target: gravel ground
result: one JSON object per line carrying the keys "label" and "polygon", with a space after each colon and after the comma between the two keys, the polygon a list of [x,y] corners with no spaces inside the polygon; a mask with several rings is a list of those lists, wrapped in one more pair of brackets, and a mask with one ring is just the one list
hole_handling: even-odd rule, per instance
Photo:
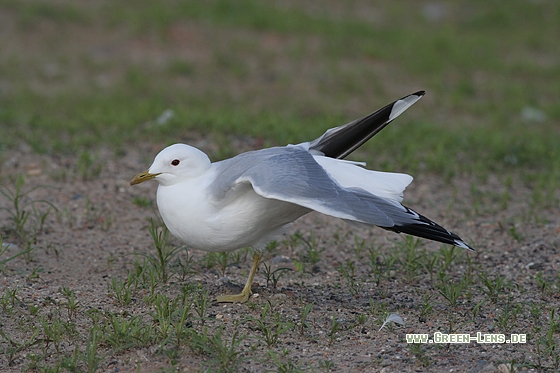
{"label": "gravel ground", "polygon": [[[175,298],[186,286],[199,285],[198,294],[210,294],[205,320],[192,318],[187,327],[216,336],[224,343],[230,343],[236,330],[242,339],[236,346],[237,358],[220,365],[218,356],[186,345],[171,349],[161,340],[143,345],[113,347],[102,335],[98,348],[98,372],[207,371],[262,371],[445,372],[557,371],[556,351],[547,354],[546,348],[558,347],[560,327],[553,310],[560,310],[560,206],[530,204],[533,191],[518,179],[490,175],[482,181],[461,175],[448,183],[433,175],[419,175],[404,195],[406,204],[455,232],[477,249],[476,254],[459,251],[445,264],[445,251],[439,244],[421,240],[413,251],[406,237],[379,229],[355,230],[339,220],[312,213],[299,220],[279,244],[265,254],[264,261],[271,269],[286,268],[275,287],[262,272],[256,275],[252,297],[247,304],[219,304],[212,300],[216,295],[239,291],[250,267],[251,255],[246,251],[232,257],[226,269],[213,264],[206,253],[190,249],[192,275],[184,277],[171,266],[168,284],[158,283],[156,292]],[[102,321],[111,313],[130,319],[137,316],[157,329],[148,286],[136,288],[128,305],[121,303],[110,290],[111,280],[125,278],[141,254],[156,255],[149,229],[149,217],[156,218],[154,182],[129,187],[130,178],[146,168],[162,145],[135,147],[124,155],[101,149],[85,171],[73,157],[36,155],[22,147],[4,158],[1,168],[4,190],[13,190],[12,175],[25,175],[24,191],[34,188],[23,201],[46,200],[59,210],[49,214],[33,245],[35,251],[4,264],[0,279],[3,306],[0,310],[0,371],[54,371],[62,356],[71,356],[75,346],[84,353],[92,326],[91,310],[98,310]],[[406,333],[470,333],[527,334],[527,343],[406,344]],[[11,244],[3,258],[21,251],[24,244],[15,237],[9,212],[14,210],[10,200],[2,196],[0,218],[4,245]],[[59,318],[73,325],[74,332],[65,334],[58,346],[49,343],[39,321]],[[285,326],[269,344],[257,320],[264,320],[269,329]],[[445,286],[468,281],[452,304]],[[68,298],[64,289],[72,290],[79,305],[73,314],[67,313]],[[385,317],[393,313],[401,317],[405,325],[390,323],[381,329]],[[300,321],[303,307],[313,304],[303,328]],[[199,140],[193,143],[211,151],[211,142]],[[318,260],[312,260],[307,243],[313,243]],[[16,288],[18,293],[11,305],[6,294]],[[45,211],[47,204],[37,202],[37,211]],[[75,371],[86,370],[84,362],[79,362]],[[170,237],[171,246],[181,243]],[[485,275],[491,285],[484,284]]]}

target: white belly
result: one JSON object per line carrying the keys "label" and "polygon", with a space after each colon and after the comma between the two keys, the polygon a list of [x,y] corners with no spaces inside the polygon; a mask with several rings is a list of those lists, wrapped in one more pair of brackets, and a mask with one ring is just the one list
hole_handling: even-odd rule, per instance
{"label": "white belly", "polygon": [[223,201],[212,200],[206,193],[206,188],[201,187],[199,179],[169,186],[159,185],[157,193],[158,208],[163,219],[170,232],[191,247],[206,251],[229,251],[249,246],[260,250],[269,242],[289,228],[289,223],[310,211],[306,208],[282,201],[264,198],[256,194],[249,184],[244,184],[235,193],[231,193],[228,199]]}

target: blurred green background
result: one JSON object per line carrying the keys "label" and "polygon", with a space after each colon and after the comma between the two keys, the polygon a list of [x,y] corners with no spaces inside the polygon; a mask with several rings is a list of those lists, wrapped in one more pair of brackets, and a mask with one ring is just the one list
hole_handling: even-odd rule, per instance
{"label": "blurred green background", "polygon": [[111,146],[118,152],[140,142],[174,143],[205,134],[224,145],[217,157],[234,155],[237,151],[226,146],[231,135],[261,138],[264,146],[312,140],[329,128],[351,121],[413,91],[425,89],[428,95],[367,144],[359,156],[386,170],[403,169],[412,173],[420,169],[448,176],[464,173],[484,176],[491,172],[518,172],[537,182],[558,184],[560,163],[560,4],[557,0],[463,1],[275,1],[239,0],[182,1],[116,0],[96,1],[74,0],[0,0],[0,148],[3,153],[25,141],[36,152],[76,153],[79,149]]}

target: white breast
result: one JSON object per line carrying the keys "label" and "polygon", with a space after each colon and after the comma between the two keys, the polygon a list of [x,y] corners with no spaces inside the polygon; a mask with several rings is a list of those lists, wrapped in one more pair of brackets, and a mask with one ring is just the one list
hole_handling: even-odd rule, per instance
{"label": "white breast", "polygon": [[249,183],[238,185],[234,191],[230,192],[224,200],[218,201],[214,200],[208,195],[206,186],[213,180],[207,176],[168,186],[159,185],[157,193],[158,208],[163,219],[170,232],[191,247],[206,251],[229,251],[244,247],[251,246],[260,249],[288,228],[288,224],[309,211],[304,208],[294,209],[294,205],[287,202],[264,198],[256,194]]}

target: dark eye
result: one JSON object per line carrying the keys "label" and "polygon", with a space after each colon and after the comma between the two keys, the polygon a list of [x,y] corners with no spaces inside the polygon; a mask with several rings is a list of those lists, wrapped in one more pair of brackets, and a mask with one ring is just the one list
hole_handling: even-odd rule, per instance
{"label": "dark eye", "polygon": [[181,160],[175,159],[170,163],[174,166],[175,166],[179,165],[180,161]]}

